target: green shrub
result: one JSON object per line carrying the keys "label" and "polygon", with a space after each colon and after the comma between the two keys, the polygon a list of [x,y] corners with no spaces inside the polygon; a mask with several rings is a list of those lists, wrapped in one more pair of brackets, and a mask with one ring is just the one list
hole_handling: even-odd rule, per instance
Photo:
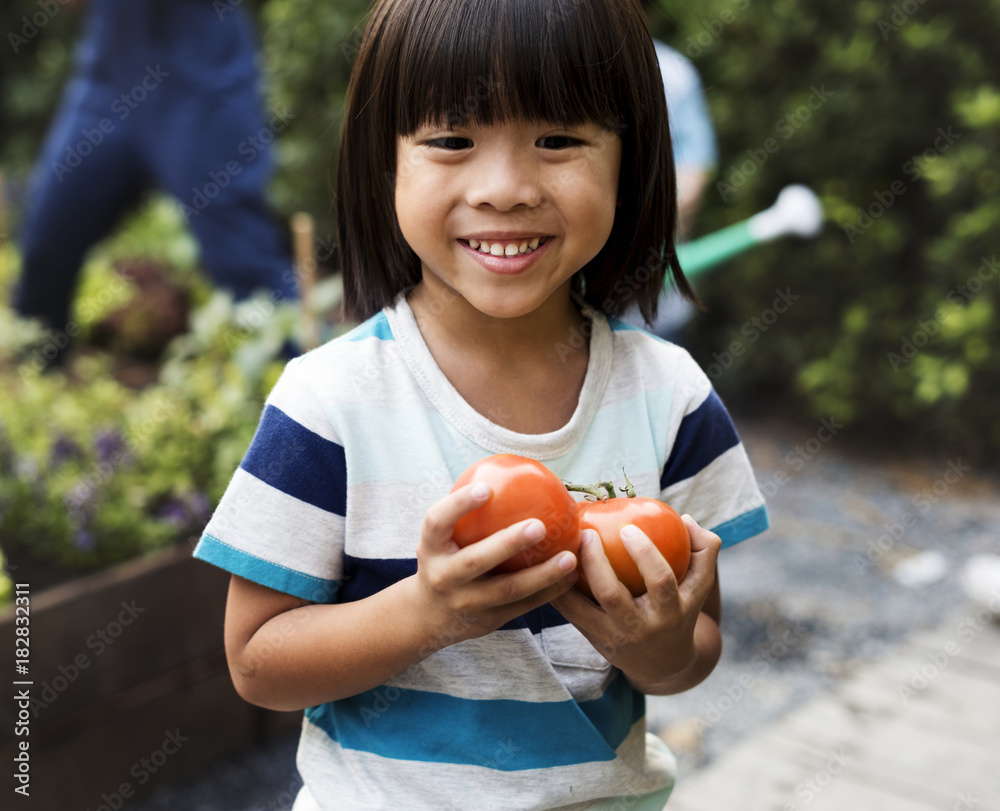
{"label": "green shrub", "polygon": [[322,257],[330,255],[334,231],[330,188],[340,129],[342,110],[354,57],[359,46],[363,29],[360,23],[369,5],[365,0],[342,0],[336,3],[317,3],[310,0],[267,0],[262,3],[259,21],[265,84],[271,109],[294,116],[281,135],[277,156],[278,166],[272,189],[275,204],[285,217],[298,210],[308,211],[316,218]]}
{"label": "green shrub", "polygon": [[[1000,1],[962,4],[915,0],[894,3],[787,0],[768,4],[737,0],[710,0],[697,4],[661,0],[662,13],[653,13],[655,32],[692,58],[702,77],[720,138],[720,167],[708,190],[699,231],[708,232],[767,208],[786,183],[805,182],[821,195],[830,222],[816,241],[785,240],[743,255],[697,285],[711,312],[689,330],[699,359],[709,367],[735,348],[728,370],[717,367],[716,386],[736,402],[766,401],[816,416],[833,415],[856,434],[910,449],[922,448],[983,460],[1000,450],[1000,422],[996,418],[995,393],[1000,387],[1000,356],[988,349],[1000,343],[1000,321],[996,318],[1000,214],[1000,73],[994,51],[1000,34]],[[780,288],[800,297],[768,327],[768,312]],[[765,333],[752,320],[764,316]]]}
{"label": "green shrub", "polygon": [[[280,351],[286,338],[295,334],[299,316],[293,305],[276,306],[265,297],[234,306],[222,293],[214,295],[192,315],[191,331],[172,343],[155,383],[137,391],[115,380],[113,356],[84,349],[65,371],[44,369],[35,353],[44,335],[0,306],[0,484],[0,540],[9,557],[27,554],[34,560],[80,571],[103,567],[165,545],[197,537],[250,442],[266,394],[281,370]],[[87,266],[85,287],[94,291],[112,288],[108,258],[103,253]],[[12,247],[0,247],[0,285],[6,281],[16,261]],[[78,309],[87,307],[86,293]]]}
{"label": "green shrub", "polygon": [[[832,415],[855,435],[898,447],[993,461],[1000,446],[993,393],[1000,388],[1000,356],[989,349],[1000,342],[995,257],[1000,218],[1000,77],[994,52],[1000,29],[1000,0],[978,3],[781,0],[765,4],[745,0],[661,1],[651,20],[656,34],[692,58],[702,76],[720,139],[721,166],[707,192],[698,231],[708,233],[766,208],[786,183],[805,182],[821,194],[829,219],[825,234],[813,241],[784,240],[747,253],[697,284],[710,310],[688,331],[696,354],[728,401],[813,416]],[[257,5],[269,106],[295,116],[280,136],[274,198],[283,215],[302,208],[315,214],[324,248],[333,231],[327,178],[339,132],[340,110],[367,2],[316,3],[305,0],[261,0]],[[23,158],[54,100],[59,78],[65,74],[72,23],[64,15],[32,43],[32,57],[6,56],[1,63],[5,162]],[[773,321],[768,316],[779,289],[799,298]],[[20,0],[2,12],[11,25],[32,3]]]}

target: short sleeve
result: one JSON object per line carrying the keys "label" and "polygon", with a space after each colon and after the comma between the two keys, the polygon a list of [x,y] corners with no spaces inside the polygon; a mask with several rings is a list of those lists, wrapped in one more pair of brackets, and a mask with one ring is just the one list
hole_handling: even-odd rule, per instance
{"label": "short sleeve", "polygon": [[251,445],[223,495],[194,552],[194,556],[254,582],[313,602],[326,603],[336,600],[342,575],[347,484],[345,452],[307,381],[300,360],[290,362],[267,399]]}
{"label": "short sleeve", "polygon": [[670,504],[680,513],[688,513],[700,524],[719,535],[725,548],[765,531],[769,525],[764,499],[756,482],[750,462],[728,412],[701,369],[690,360],[692,384],[683,388],[688,395],[680,404],[682,411],[660,479],[661,499]]}

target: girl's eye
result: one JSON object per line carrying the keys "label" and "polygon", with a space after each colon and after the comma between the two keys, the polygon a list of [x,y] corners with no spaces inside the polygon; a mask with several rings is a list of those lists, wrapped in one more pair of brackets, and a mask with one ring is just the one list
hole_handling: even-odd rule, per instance
{"label": "girl's eye", "polygon": [[538,141],[538,146],[544,149],[556,150],[560,150],[579,145],[582,143],[579,139],[563,135],[555,135],[553,136],[546,136]]}
{"label": "girl's eye", "polygon": [[466,149],[472,147],[472,141],[467,138],[454,136],[433,139],[426,142],[427,146],[453,151]]}

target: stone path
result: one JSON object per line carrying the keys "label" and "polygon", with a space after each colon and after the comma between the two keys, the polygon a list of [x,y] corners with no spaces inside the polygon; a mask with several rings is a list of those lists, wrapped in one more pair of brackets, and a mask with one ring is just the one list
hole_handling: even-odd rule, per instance
{"label": "stone path", "polygon": [[884,659],[860,670],[828,694],[816,699],[745,741],[679,786],[667,807],[673,811],[789,811],[807,808],[817,811],[922,811],[933,809],[1000,809],[1000,625],[990,620],[1000,612],[1000,593],[991,612],[987,608],[956,614],[934,631],[916,634]]}

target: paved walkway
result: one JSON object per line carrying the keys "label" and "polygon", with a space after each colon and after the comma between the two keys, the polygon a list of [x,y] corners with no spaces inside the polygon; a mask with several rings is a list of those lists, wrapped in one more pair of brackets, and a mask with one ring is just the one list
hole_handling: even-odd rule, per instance
{"label": "paved walkway", "polygon": [[829,694],[804,705],[770,727],[755,734],[699,772],[681,780],[667,807],[672,811],[942,811],[954,810],[1000,811],[1000,603],[1000,595],[990,611],[971,609],[948,618],[935,631],[916,634],[886,657],[856,672]]}

